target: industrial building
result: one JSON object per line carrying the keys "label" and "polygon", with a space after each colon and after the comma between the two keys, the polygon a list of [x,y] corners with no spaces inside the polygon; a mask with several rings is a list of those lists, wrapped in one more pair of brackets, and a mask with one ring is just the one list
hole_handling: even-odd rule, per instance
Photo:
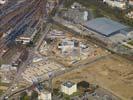
{"label": "industrial building", "polygon": [[108,37],[115,34],[120,31],[127,28],[128,27],[119,23],[106,18],[96,18],[96,19],[86,22],[85,24],[87,27],[88,28],[91,30],[96,32],[107,37]]}
{"label": "industrial building", "polygon": [[[100,36],[107,37],[105,38],[111,40],[111,41],[116,43],[125,41],[129,39],[132,39],[133,37],[133,29],[129,27],[117,22],[103,17],[104,18],[98,18],[91,20],[87,22],[86,22],[84,26],[93,33],[96,34],[96,33],[102,35]],[[115,36],[116,38],[117,36],[117,42],[116,40]]]}
{"label": "industrial building", "polygon": [[75,83],[68,81],[64,83],[61,85],[61,91],[66,94],[70,95],[77,91],[77,85]]}
{"label": "industrial building", "polygon": [[31,42],[32,41],[34,37],[37,32],[38,31],[33,28],[29,28],[24,32],[25,33],[21,35],[16,38],[16,42],[22,42],[23,44],[27,44]]}
{"label": "industrial building", "polygon": [[86,21],[90,19],[89,16],[90,18],[89,14],[90,16],[88,9],[87,11],[84,7],[83,8],[81,4],[80,6],[80,4],[75,2],[71,7],[72,8],[70,8],[66,10],[62,10],[59,14],[59,16],[60,16],[64,19],[71,22],[76,23],[81,23]]}

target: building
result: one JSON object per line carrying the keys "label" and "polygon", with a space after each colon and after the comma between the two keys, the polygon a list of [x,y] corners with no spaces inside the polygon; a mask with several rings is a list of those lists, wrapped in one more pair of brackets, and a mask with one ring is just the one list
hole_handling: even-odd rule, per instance
{"label": "building", "polygon": [[133,38],[133,29],[129,27],[117,22],[103,17],[104,18],[97,18],[89,21],[84,24],[84,27],[88,28],[86,29],[88,30],[95,35],[95,34],[100,35],[96,38],[100,38],[100,36],[105,38],[105,39],[114,43],[118,43],[118,42],[122,43],[122,42]]}
{"label": "building", "polygon": [[59,44],[58,48],[61,49],[62,53],[62,54],[66,54],[67,53],[68,54],[73,50],[74,46],[74,41],[65,39],[63,39],[61,44]]}
{"label": "building", "polygon": [[41,91],[38,97],[38,100],[52,100],[52,94],[51,93],[47,91],[43,91],[42,93]]}
{"label": "building", "polygon": [[28,28],[24,33],[16,38],[16,42],[21,42],[23,44],[27,44],[31,42],[31,40],[32,42],[35,35],[37,32],[37,30],[33,28]]}
{"label": "building", "polygon": [[66,94],[71,95],[75,92],[77,91],[77,85],[75,83],[68,81],[64,83],[61,85],[61,91]]}
{"label": "building", "polygon": [[88,28],[91,30],[96,32],[104,36],[108,37],[117,33],[117,32],[123,30],[121,29],[125,29],[128,27],[119,23],[106,18],[96,18],[96,19],[89,21],[85,24],[87,27]]}
{"label": "building", "polygon": [[51,30],[49,33],[48,35],[47,33],[47,38],[55,39],[56,38],[65,38],[66,35],[65,32],[54,29],[55,30]]}
{"label": "building", "polygon": [[133,11],[129,12],[127,15],[126,13],[126,17],[131,18],[129,19],[133,19]]}
{"label": "building", "polygon": [[133,0],[129,0],[129,5],[132,6],[133,6]]}
{"label": "building", "polygon": [[88,20],[89,18],[88,14],[89,16],[89,14],[87,10],[81,9],[83,10],[79,9],[69,9],[66,11],[62,11],[60,14],[61,17],[62,15],[62,18],[68,21],[75,23],[82,23]]}
{"label": "building", "polygon": [[81,9],[82,7],[82,5],[78,4],[80,3],[74,2],[72,6],[71,4],[71,8],[74,9]]}
{"label": "building", "polygon": [[109,5],[113,7],[116,7],[121,9],[125,9],[126,7],[126,2],[123,0],[103,0],[103,2],[108,4]]}
{"label": "building", "polygon": [[10,83],[14,76],[17,71],[17,67],[13,67],[13,66],[7,64],[3,64],[2,66],[1,64],[0,70],[2,74],[1,77],[1,82],[8,83]]}
{"label": "building", "polygon": [[0,0],[0,4],[5,4],[7,1],[8,0]]}

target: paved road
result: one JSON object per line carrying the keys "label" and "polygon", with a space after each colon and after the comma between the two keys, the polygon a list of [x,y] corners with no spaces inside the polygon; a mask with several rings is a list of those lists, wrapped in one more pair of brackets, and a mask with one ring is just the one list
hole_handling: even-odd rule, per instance
{"label": "paved road", "polygon": [[[86,61],[83,61],[83,63],[81,63],[78,65],[74,66],[74,65],[70,68],[65,69],[67,70],[63,70],[57,71],[53,73],[52,78],[54,78],[64,74],[67,73],[77,70],[84,68],[91,67],[90,65],[93,64],[102,59],[106,59],[106,57],[110,56],[108,55],[104,55],[106,56],[102,56],[92,60],[88,61],[84,60]],[[27,87],[21,90],[11,93],[9,93],[11,94],[7,96],[11,97],[16,94],[20,93],[24,91],[30,87],[32,86],[27,86]],[[46,79],[46,78],[41,82],[43,82],[49,79],[50,78]],[[57,58],[52,58],[53,60]],[[51,59],[51,58],[50,57],[50,59]]]}

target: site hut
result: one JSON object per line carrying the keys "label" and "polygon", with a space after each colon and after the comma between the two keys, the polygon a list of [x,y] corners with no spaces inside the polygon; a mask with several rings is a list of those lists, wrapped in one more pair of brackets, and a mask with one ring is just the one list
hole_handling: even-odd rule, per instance
{"label": "site hut", "polygon": [[118,44],[120,43],[121,45],[124,41],[128,41],[128,40],[133,38],[133,29],[130,27],[124,25],[118,22],[114,21],[110,19],[108,19],[104,17],[100,18],[97,18],[89,21],[84,24],[84,26],[88,31],[92,33],[91,37],[92,36],[95,37],[102,41],[103,42],[109,44],[107,45]]}
{"label": "site hut", "polygon": [[68,81],[64,83],[61,85],[61,91],[66,94],[69,95],[71,95],[75,92],[77,92],[77,85],[75,83]]}

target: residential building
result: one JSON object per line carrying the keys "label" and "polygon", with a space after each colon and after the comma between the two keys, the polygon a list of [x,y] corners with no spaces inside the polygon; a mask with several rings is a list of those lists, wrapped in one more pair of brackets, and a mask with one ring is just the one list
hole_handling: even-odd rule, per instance
{"label": "residential building", "polygon": [[64,83],[61,85],[61,91],[66,94],[71,95],[75,92],[77,91],[77,85],[75,83],[68,81]]}
{"label": "residential building", "polygon": [[0,0],[0,4],[5,4],[7,1],[8,0]]}
{"label": "residential building", "polygon": [[105,43],[123,43],[123,41],[126,41],[133,38],[133,29],[118,22],[114,21],[110,19],[104,18],[104,17],[102,18],[97,18],[89,21],[84,24],[86,25],[84,25],[87,29],[88,30],[92,33],[93,33],[93,36],[96,35],[98,36],[96,37],[102,40],[107,42]]}

